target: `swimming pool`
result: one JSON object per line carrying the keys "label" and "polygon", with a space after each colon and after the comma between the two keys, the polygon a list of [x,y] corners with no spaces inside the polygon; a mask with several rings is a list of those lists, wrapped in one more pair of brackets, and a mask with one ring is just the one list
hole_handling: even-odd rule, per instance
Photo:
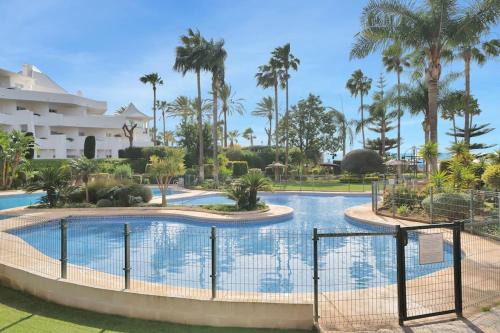
{"label": "swimming pool", "polygon": [[4,195],[0,196],[0,210],[37,204],[41,197],[45,195],[45,193],[24,193],[26,194]]}
{"label": "swimming pool", "polygon": [[[278,223],[261,222],[256,225],[245,223],[234,224],[197,222],[183,218],[163,217],[72,217],[68,229],[68,258],[70,263],[117,275],[123,274],[123,223],[129,223],[131,232],[131,277],[135,279],[184,287],[210,288],[210,226],[217,226],[217,284],[219,290],[227,290],[276,293],[310,292],[312,287],[312,230],[315,226],[322,232],[346,232],[381,231],[382,227],[367,225],[344,218],[344,208],[369,202],[369,198],[319,195],[265,194],[261,198],[268,203],[294,207],[294,217]],[[323,241],[319,245],[319,265],[322,290],[332,291],[358,289],[392,284],[396,282],[395,242],[392,235],[372,237],[340,237]],[[39,250],[55,259],[59,258],[59,242],[50,240],[58,239],[59,227],[57,221],[45,224],[11,231]],[[410,236],[406,250],[408,263],[407,275],[409,279],[432,273],[450,265],[452,254],[451,247],[447,245],[445,249],[445,262],[437,264],[418,265],[417,236]],[[190,204],[227,202],[224,196],[209,196],[192,199]]]}
{"label": "swimming pool", "polygon": [[[158,187],[151,187],[151,189],[154,197],[155,196],[161,196],[161,193]],[[182,191],[176,190],[175,190],[172,188],[168,188],[166,194],[169,195],[175,194],[182,193]]]}

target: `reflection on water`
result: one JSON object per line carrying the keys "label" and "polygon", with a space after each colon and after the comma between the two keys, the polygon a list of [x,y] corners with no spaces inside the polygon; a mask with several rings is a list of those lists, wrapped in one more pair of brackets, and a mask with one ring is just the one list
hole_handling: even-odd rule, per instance
{"label": "reflection on water", "polygon": [[[368,197],[340,197],[271,194],[263,196],[263,200],[269,203],[294,207],[294,217],[282,222],[255,225],[241,224],[235,225],[217,224],[217,289],[228,290],[293,293],[312,291],[312,228],[319,228],[320,232],[380,231],[380,228],[344,219],[343,212],[348,207],[368,202]],[[176,218],[154,217],[89,217],[83,218],[71,218],[68,230],[68,257],[71,264],[83,265],[98,270],[114,274],[123,274],[123,223],[129,223],[131,231],[131,254],[132,278],[187,287],[209,288],[211,267],[210,224]],[[321,238],[319,244],[319,276],[322,290],[345,290],[387,285],[396,281],[395,239],[392,235],[384,236],[372,236]],[[49,223],[19,230],[13,232],[49,256],[58,259],[60,255],[59,228],[58,223]],[[406,249],[407,255],[408,278],[424,275],[451,265],[452,258],[450,246],[446,247],[444,263],[422,266],[418,264],[417,237],[410,235]],[[191,200],[186,204],[216,203],[225,202],[226,198],[219,196],[214,196]]]}

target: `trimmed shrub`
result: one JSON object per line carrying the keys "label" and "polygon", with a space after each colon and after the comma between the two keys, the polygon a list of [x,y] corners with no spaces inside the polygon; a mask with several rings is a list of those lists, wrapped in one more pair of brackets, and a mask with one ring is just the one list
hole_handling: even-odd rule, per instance
{"label": "trimmed shrub", "polygon": [[[465,194],[461,193],[440,193],[433,196],[433,215],[435,216],[447,218],[450,221],[459,219],[465,219],[469,217],[469,196]],[[422,202],[422,206],[428,215],[430,213],[430,197],[426,197]]]}
{"label": "trimmed shrub", "polygon": [[245,161],[233,161],[232,164],[232,173],[233,177],[239,177],[244,175],[248,173],[248,163]]}
{"label": "trimmed shrub", "polygon": [[120,187],[113,191],[113,197],[114,205],[120,207],[129,207],[130,205],[130,189],[127,187]]}
{"label": "trimmed shrub", "polygon": [[93,159],[95,158],[96,146],[96,141],[95,136],[87,136],[84,143],[84,156],[89,159]]}
{"label": "trimmed shrub", "polygon": [[96,206],[99,207],[111,207],[113,206],[113,202],[111,200],[107,199],[101,199],[97,201]]}
{"label": "trimmed shrub", "polygon": [[132,169],[130,165],[128,164],[124,164],[120,165],[117,165],[114,170],[113,173],[114,177],[120,179],[126,179],[131,178],[132,174]]}
{"label": "trimmed shrub", "polygon": [[341,163],[341,167],[342,171],[351,173],[359,175],[376,172],[385,172],[385,166],[382,158],[375,151],[367,149],[358,149],[350,152],[345,156]]}
{"label": "trimmed shrub", "polygon": [[119,158],[127,158],[131,159],[142,158],[143,156],[141,147],[129,147],[122,150],[119,150],[118,153]]}
{"label": "trimmed shrub", "polygon": [[68,160],[64,159],[32,159],[34,160],[30,160],[30,165],[31,165],[33,169],[38,170],[49,168],[60,168],[60,167],[68,165]]}

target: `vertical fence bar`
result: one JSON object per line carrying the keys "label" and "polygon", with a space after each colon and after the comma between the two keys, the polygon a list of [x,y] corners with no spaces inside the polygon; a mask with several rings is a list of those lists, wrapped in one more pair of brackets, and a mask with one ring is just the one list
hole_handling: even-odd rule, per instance
{"label": "vertical fence bar", "polygon": [[470,192],[469,208],[470,214],[470,223],[473,223],[474,221],[474,190],[471,189]]}
{"label": "vertical fence bar", "polygon": [[378,201],[379,185],[379,181],[376,181],[375,184],[375,211],[377,215],[378,213]]}
{"label": "vertical fence bar", "polygon": [[434,221],[433,203],[433,189],[432,185],[429,189],[429,197],[430,201],[429,210],[429,219],[430,219],[429,223],[432,224]]}
{"label": "vertical fence bar", "polygon": [[61,267],[61,278],[66,279],[67,277],[67,260],[68,262],[67,253],[67,223],[66,219],[62,219],[60,220],[61,242],[61,253],[60,257]]}
{"label": "vertical fence bar", "polygon": [[211,276],[210,274],[211,279],[212,299],[216,299],[216,287],[217,289],[216,282],[216,227],[212,225],[211,230],[211,234],[210,238],[211,242]]}
{"label": "vertical fence bar", "polygon": [[396,229],[396,242],[397,276],[397,284],[398,306],[398,323],[402,326],[407,316],[406,295],[406,283],[405,260],[406,231],[402,230],[398,224],[395,229]]}
{"label": "vertical fence bar", "polygon": [[396,193],[395,189],[396,185],[394,183],[392,186],[392,216],[395,217],[396,213],[396,204],[395,191]]}
{"label": "vertical fence bar", "polygon": [[125,289],[129,289],[130,287],[130,269],[131,271],[130,262],[130,233],[129,224],[127,223],[125,224],[124,225],[124,272],[125,285]]}
{"label": "vertical fence bar", "polygon": [[462,281],[461,258],[461,222],[454,222],[453,231],[453,252],[454,274],[455,303],[455,310],[457,317],[463,317],[462,287]]}
{"label": "vertical fence bar", "polygon": [[314,228],[313,231],[313,272],[314,294],[314,322],[318,324],[319,316],[319,302],[318,297],[319,293],[318,282],[319,284],[318,267],[318,232],[317,228]]}

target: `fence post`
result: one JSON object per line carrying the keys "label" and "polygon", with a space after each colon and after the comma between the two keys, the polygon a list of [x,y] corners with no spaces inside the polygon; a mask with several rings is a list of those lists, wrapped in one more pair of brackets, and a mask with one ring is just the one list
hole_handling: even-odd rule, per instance
{"label": "fence post", "polygon": [[455,221],[453,228],[453,252],[454,274],[455,303],[455,310],[457,317],[463,317],[462,287],[462,282],[461,259],[461,222]]}
{"label": "fence post", "polygon": [[430,224],[433,224],[434,219],[433,206],[433,189],[432,185],[429,189],[429,200],[430,198],[429,212]]}
{"label": "fence post", "polygon": [[397,276],[397,284],[398,306],[398,317],[399,325],[402,326],[407,316],[406,311],[406,283],[405,260],[405,249],[407,238],[405,230],[401,229],[400,225],[395,226],[396,234],[396,242]]}
{"label": "fence post", "polygon": [[211,279],[212,299],[216,299],[216,227],[212,225],[211,230],[211,234],[210,238],[211,242],[211,276],[210,274]]}
{"label": "fence post", "polygon": [[474,190],[471,189],[470,192],[469,208],[470,214],[470,223],[473,223],[474,221]]}
{"label": "fence post", "polygon": [[318,275],[318,240],[319,240],[317,228],[313,228],[313,262],[314,260],[313,267],[313,272],[314,294],[314,323],[318,323],[319,318],[318,297],[319,292],[318,289],[319,276]]}
{"label": "fence post", "polygon": [[67,260],[68,262],[67,255],[67,223],[66,219],[62,219],[60,220],[61,242],[61,253],[60,257],[61,267],[61,278],[66,279],[67,277]]}
{"label": "fence post", "polygon": [[130,287],[130,269],[131,271],[130,262],[130,233],[129,224],[125,222],[124,227],[124,273],[125,285],[125,289],[129,289]]}
{"label": "fence post", "polygon": [[396,187],[394,183],[392,186],[392,216],[395,217],[396,213],[396,208],[395,191],[395,187]]}

